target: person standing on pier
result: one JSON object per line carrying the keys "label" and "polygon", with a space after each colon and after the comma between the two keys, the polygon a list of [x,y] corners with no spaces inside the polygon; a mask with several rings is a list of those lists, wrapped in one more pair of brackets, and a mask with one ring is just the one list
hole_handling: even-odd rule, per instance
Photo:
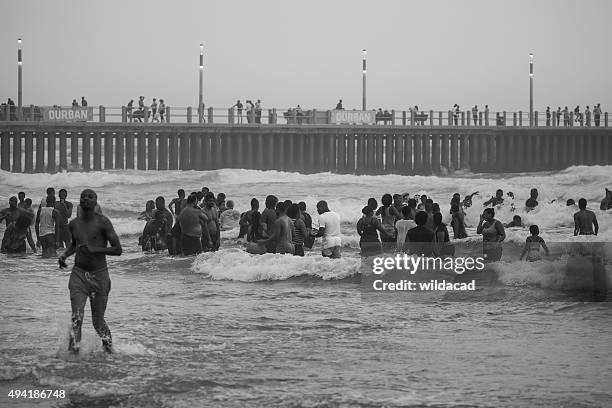
{"label": "person standing on pier", "polygon": [[561,113],[561,109],[559,106],[556,112],[556,122],[557,126],[560,126]]}
{"label": "person standing on pier", "polygon": [[599,127],[600,125],[600,117],[602,112],[600,104],[598,103],[594,108],[593,112],[594,116],[595,127]]}
{"label": "person standing on pier", "polygon": [[255,104],[255,123],[261,124],[261,117],[262,113],[261,100],[260,102],[259,98]]}
{"label": "person standing on pier", "polygon": [[163,123],[165,122],[165,118],[164,117],[166,109],[166,107],[163,99],[160,99],[159,102],[159,114],[160,122]]}
{"label": "person standing on pier", "polygon": [[129,103],[127,105],[126,113],[130,123],[131,122],[133,121],[132,111],[133,113],[133,104],[134,102],[132,98]]}
{"label": "person standing on pier", "polygon": [[83,107],[87,107],[88,105],[88,104],[85,98],[84,97],[83,95],[81,101],[81,106]]}
{"label": "person standing on pier", "polygon": [[588,105],[587,105],[584,113],[585,117],[586,126],[589,127],[591,126],[591,112]]}
{"label": "person standing on pier", "polygon": [[476,104],[472,109],[472,114],[474,127],[478,125],[478,108]]}
{"label": "person standing on pier", "polygon": [[546,113],[546,125],[548,128],[551,124],[551,113],[550,108],[551,107],[547,106]]}
{"label": "person standing on pier", "polygon": [[153,98],[151,106],[150,105],[151,111],[151,118],[152,118],[151,122],[159,122],[159,120],[157,116],[157,107],[158,105],[156,101],[156,98]]}
{"label": "person standing on pier", "polygon": [[567,106],[566,106],[563,111],[563,117],[564,127],[568,127],[570,126],[569,111]]}
{"label": "person standing on pier", "polygon": [[237,100],[236,104],[235,104],[229,108],[231,109],[236,108],[237,110],[237,122],[238,124],[242,124],[242,116],[243,104],[239,101],[241,100]]}

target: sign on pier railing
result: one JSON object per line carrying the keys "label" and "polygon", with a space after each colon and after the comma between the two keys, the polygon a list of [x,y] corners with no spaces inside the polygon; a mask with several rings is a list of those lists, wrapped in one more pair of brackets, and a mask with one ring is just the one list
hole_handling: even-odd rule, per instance
{"label": "sign on pier railing", "polygon": [[41,107],[42,119],[44,121],[60,121],[64,122],[69,121],[79,121],[83,122],[88,121],[93,121],[93,108],[89,107]]}
{"label": "sign on pier railing", "polygon": [[376,120],[375,111],[371,111],[343,110],[332,110],[330,117],[330,123],[335,124],[375,124]]}

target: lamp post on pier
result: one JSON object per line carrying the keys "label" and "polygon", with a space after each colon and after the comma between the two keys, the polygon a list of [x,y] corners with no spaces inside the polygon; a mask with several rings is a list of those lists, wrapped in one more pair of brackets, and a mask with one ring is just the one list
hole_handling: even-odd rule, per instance
{"label": "lamp post on pier", "polygon": [[534,121],[533,100],[533,57],[534,57],[533,53],[529,53],[530,65],[530,74],[529,72],[530,80],[530,95],[529,116],[529,120],[530,126],[534,126],[535,125]]}
{"label": "lamp post on pier", "polygon": [[17,116],[18,120],[22,120],[22,39],[18,37],[18,93],[17,97],[18,101],[18,107]]}
{"label": "lamp post on pier", "polygon": [[199,70],[199,92],[198,115],[198,123],[202,123],[204,114],[203,103],[203,50],[204,48],[203,43],[200,43],[200,56],[199,63],[200,61]]}
{"label": "lamp post on pier", "polygon": [[363,76],[362,83],[362,110],[366,111],[366,56],[367,52],[365,48],[362,51],[363,56],[362,67],[362,78]]}

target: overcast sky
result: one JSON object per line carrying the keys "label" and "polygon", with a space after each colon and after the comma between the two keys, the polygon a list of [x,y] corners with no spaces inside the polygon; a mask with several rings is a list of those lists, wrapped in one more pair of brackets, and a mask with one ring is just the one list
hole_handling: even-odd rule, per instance
{"label": "overcast sky", "polygon": [[368,49],[367,96],[368,108],[405,109],[416,104],[422,109],[447,110],[456,102],[466,109],[476,104],[489,104],[492,110],[529,110],[529,51],[535,54],[535,109],[542,111],[547,107],[602,104],[602,109],[612,111],[612,0],[581,1],[549,0],[527,1],[355,1],[320,0],[300,1],[245,1],[239,0],[149,1],[45,1],[15,0],[2,2],[0,16],[0,101],[10,97],[17,102],[17,38],[23,38],[23,104],[69,105],[74,98],[86,97],[91,105],[121,106],[143,94],[149,104],[152,97],[163,98],[168,106],[197,106],[198,96],[199,42],[205,44],[204,100],[207,106],[229,107],[238,99],[261,99],[264,108],[296,106],[331,109],[341,97],[346,108],[361,108],[362,76],[361,70],[362,48]]}

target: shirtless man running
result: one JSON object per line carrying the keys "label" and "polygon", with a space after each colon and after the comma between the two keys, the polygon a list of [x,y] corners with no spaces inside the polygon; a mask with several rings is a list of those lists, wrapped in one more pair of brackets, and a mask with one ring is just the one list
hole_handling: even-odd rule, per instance
{"label": "shirtless man running", "polygon": [[89,297],[92,314],[92,322],[97,334],[101,337],[104,350],[108,353],[112,353],[112,339],[111,332],[106,323],[104,317],[111,285],[106,262],[106,255],[117,256],[121,255],[122,249],[119,239],[110,220],[106,217],[96,212],[97,196],[93,190],[87,189],[82,191],[80,198],[81,216],[72,220],[68,225],[71,234],[72,240],[65,253],[59,257],[58,261],[61,268],[67,267],[65,261],[68,256],[76,254],[75,261],[69,281],[69,285],[72,313],[72,329],[70,335],[69,350],[77,353],[80,347],[81,333],[85,305]]}
{"label": "shirtless man running", "polygon": [[587,199],[581,198],[578,204],[580,210],[574,214],[574,219],[575,225],[574,236],[579,235],[598,235],[599,226],[594,212],[586,209],[587,203]]}

